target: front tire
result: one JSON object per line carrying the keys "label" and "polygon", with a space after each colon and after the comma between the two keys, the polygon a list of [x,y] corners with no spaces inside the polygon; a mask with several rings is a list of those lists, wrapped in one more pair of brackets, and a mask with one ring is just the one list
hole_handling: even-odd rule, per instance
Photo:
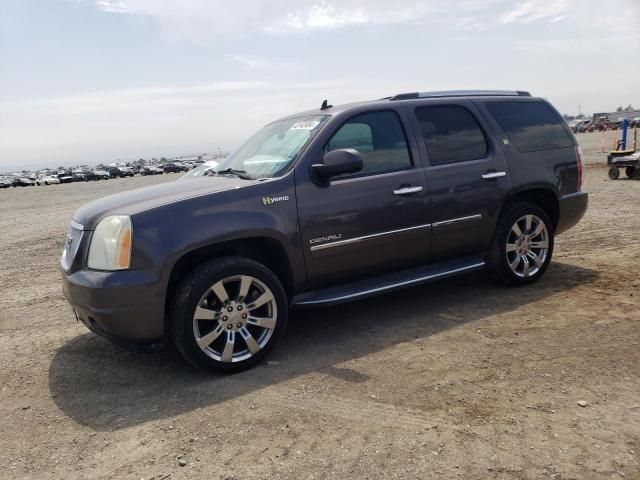
{"label": "front tire", "polygon": [[554,245],[554,230],[553,225],[547,213],[536,205],[526,202],[510,204],[502,214],[498,223],[492,248],[487,258],[487,268],[490,275],[495,279],[507,285],[518,286],[530,284],[541,278],[549,264],[552,256]]}
{"label": "front tire", "polygon": [[235,372],[247,369],[258,362],[273,349],[285,330],[288,316],[288,304],[286,294],[277,276],[262,264],[242,257],[223,257],[205,263],[191,271],[181,283],[174,298],[171,311],[171,337],[176,347],[188,361],[197,367],[212,371]]}
{"label": "front tire", "polygon": [[610,179],[612,180],[616,180],[619,178],[620,174],[619,168],[614,166],[613,166],[609,168],[608,174]]}

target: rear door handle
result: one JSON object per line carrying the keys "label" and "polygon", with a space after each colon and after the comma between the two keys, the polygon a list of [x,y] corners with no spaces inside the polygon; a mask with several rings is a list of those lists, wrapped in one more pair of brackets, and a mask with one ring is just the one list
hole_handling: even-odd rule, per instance
{"label": "rear door handle", "polygon": [[484,179],[488,180],[500,178],[506,176],[506,172],[504,171],[498,171],[494,172],[488,172],[482,175],[482,179]]}
{"label": "rear door handle", "polygon": [[395,195],[410,195],[416,193],[422,192],[424,187],[420,186],[408,186],[406,187],[402,187],[393,191],[394,196]]}

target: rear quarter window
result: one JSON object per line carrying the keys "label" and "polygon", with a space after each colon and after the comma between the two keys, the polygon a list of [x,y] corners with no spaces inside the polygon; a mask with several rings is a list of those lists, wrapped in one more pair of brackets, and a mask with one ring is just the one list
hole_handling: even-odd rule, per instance
{"label": "rear quarter window", "polygon": [[505,133],[507,137],[517,150],[523,153],[574,147],[573,141],[562,124],[562,120],[558,116],[545,102],[495,102],[487,104],[487,109]]}
{"label": "rear quarter window", "polygon": [[488,147],[483,131],[474,117],[467,109],[456,105],[439,105],[441,106],[416,107],[415,114],[428,155],[431,165],[441,165],[478,159],[487,155]]}

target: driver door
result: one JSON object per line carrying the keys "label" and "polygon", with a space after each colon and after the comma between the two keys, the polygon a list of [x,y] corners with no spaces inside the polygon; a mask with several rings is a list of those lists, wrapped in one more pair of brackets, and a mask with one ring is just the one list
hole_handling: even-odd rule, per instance
{"label": "driver door", "polygon": [[399,116],[395,111],[385,110],[356,115],[341,125],[325,145],[324,153],[341,148],[355,148],[363,156],[363,170],[357,173],[333,178],[327,187],[306,181],[296,190],[303,246],[308,275],[315,289],[362,278],[426,262],[430,252],[429,200],[425,173],[414,165],[412,152]]}

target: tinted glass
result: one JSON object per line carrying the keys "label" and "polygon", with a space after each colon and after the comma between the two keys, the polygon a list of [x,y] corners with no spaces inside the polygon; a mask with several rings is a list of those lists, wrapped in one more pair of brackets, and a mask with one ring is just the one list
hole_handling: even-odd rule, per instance
{"label": "tinted glass", "polygon": [[559,117],[547,104],[540,102],[497,102],[487,104],[487,108],[515,147],[519,152],[530,152],[573,147],[572,140],[564,128]]}
{"label": "tinted glass", "polygon": [[416,116],[429,157],[430,165],[438,165],[476,159],[483,157],[487,154],[487,145],[485,137],[478,123],[471,113],[463,107],[450,105],[446,106],[422,107],[416,109]]}
{"label": "tinted glass", "polygon": [[358,174],[391,171],[411,167],[411,160],[407,145],[406,138],[399,119],[395,113],[390,111],[383,111],[363,114],[356,116],[349,120],[334,134],[325,147],[326,152],[343,148],[354,148],[362,154],[363,160],[363,169]]}

